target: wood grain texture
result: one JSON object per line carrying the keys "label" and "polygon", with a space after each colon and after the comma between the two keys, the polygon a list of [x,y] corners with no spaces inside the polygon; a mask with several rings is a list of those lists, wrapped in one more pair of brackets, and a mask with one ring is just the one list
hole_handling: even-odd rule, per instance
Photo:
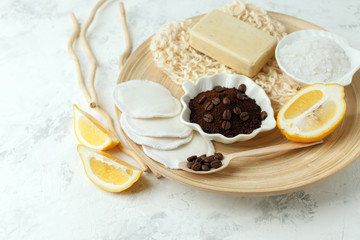
{"label": "wood grain texture", "polygon": [[[275,195],[297,191],[327,178],[340,171],[354,161],[360,154],[360,104],[360,73],[356,72],[351,85],[345,88],[347,110],[344,119],[337,129],[329,136],[325,138],[323,144],[305,149],[295,150],[285,152],[268,154],[261,156],[243,158],[241,162],[232,161],[228,168],[218,173],[210,175],[197,175],[178,170],[172,170],[167,168],[146,156],[141,147],[126,137],[127,143],[147,164],[165,177],[186,185],[208,191],[219,193],[251,196],[258,195]],[[160,70],[156,67],[149,49],[150,38],[148,39],[130,56],[119,77],[121,82],[137,79],[145,79],[160,83],[170,90],[173,95],[179,99],[184,93],[181,87],[173,82]],[[246,150],[288,142],[278,129],[274,130],[260,134],[251,140],[227,145],[214,142],[216,150],[226,154]],[[278,13],[270,12],[270,16],[284,24],[289,33],[295,31],[305,29],[322,29],[317,26],[297,18]],[[192,19],[199,20],[199,16]]]}

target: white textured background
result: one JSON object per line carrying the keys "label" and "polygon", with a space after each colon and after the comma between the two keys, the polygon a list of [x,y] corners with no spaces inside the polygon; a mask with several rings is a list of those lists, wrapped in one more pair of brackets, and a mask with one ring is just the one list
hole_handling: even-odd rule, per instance
{"label": "white textured background", "polygon": [[[76,149],[77,141],[74,136],[72,118],[72,104],[76,103],[87,111],[87,105],[78,87],[73,63],[66,50],[66,44],[73,30],[68,13],[74,12],[82,24],[97,1],[93,0],[0,0],[0,7],[0,214],[0,240],[39,239],[215,239],[360,239],[360,162],[356,161],[348,168],[324,182],[299,192],[280,196],[251,198],[217,195],[195,190],[166,179],[157,180],[152,174],[145,174],[131,189],[119,194],[107,193],[91,183],[85,175],[81,161]],[[255,0],[254,3],[267,9],[302,18],[343,36],[356,48],[360,49],[360,2],[356,0],[276,0]],[[113,105],[110,97],[118,74],[117,60],[124,47],[119,11],[117,1],[109,1],[100,11],[88,34],[90,43],[99,61],[96,87],[99,93],[100,103],[113,113]],[[201,14],[230,2],[230,0],[124,0],[129,27],[135,49],[165,23]],[[80,51],[82,63],[88,62]],[[88,63],[83,66],[88,71]]]}

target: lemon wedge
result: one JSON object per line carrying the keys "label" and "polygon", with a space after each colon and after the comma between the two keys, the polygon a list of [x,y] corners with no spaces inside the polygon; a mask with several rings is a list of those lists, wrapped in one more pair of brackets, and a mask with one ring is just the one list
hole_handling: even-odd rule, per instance
{"label": "lemon wedge", "polygon": [[335,130],[342,120],[345,114],[346,108],[346,104],[344,98],[344,87],[338,84],[327,84],[317,83],[308,86],[302,89],[293,96],[280,110],[277,117],[277,126],[288,139],[299,142],[310,142],[319,140],[325,137]]}
{"label": "lemon wedge", "polygon": [[107,150],[112,148],[116,146],[119,142],[117,138],[98,122],[94,117],[87,113],[81,110],[74,103],[73,107],[74,117],[74,124],[75,134],[79,142],[84,145],[91,148],[99,150]]}
{"label": "lemon wedge", "polygon": [[139,179],[143,172],[139,169],[119,159],[104,152],[96,150],[86,147],[82,145],[78,145],[77,149],[80,155],[87,175],[91,181],[99,187],[107,191],[112,192],[120,192],[130,187]]}

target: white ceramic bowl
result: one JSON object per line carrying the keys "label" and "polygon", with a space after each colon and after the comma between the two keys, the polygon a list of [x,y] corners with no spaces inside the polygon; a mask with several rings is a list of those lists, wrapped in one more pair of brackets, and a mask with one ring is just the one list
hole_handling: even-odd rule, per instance
{"label": "white ceramic bowl", "polygon": [[[195,84],[189,81],[182,84],[182,87],[186,93],[181,97],[181,102],[183,106],[183,109],[180,115],[180,118],[183,123],[189,127],[199,132],[206,139],[228,144],[238,141],[246,141],[256,136],[259,132],[266,131],[273,129],[276,125],[273,111],[270,100],[264,90],[249,78],[242,75],[235,75],[222,73],[200,78]],[[257,104],[260,106],[262,111],[266,111],[268,115],[266,119],[262,123],[260,128],[256,129],[250,134],[240,134],[232,138],[226,137],[220,133],[212,134],[205,133],[202,129],[199,124],[189,122],[191,111],[189,107],[189,102],[200,93],[205,91],[212,90],[216,86],[220,86],[230,88],[237,87],[241,84],[245,84],[247,87],[246,93],[250,98],[255,99]]]}
{"label": "white ceramic bowl", "polygon": [[360,67],[360,51],[357,50],[349,46],[348,42],[343,38],[339,36],[329,32],[321,30],[303,30],[295,32],[288,35],[281,39],[277,45],[275,52],[275,56],[277,60],[279,66],[282,71],[287,75],[293,79],[299,82],[306,84],[310,84],[315,83],[309,81],[305,79],[302,79],[288,72],[279,58],[279,51],[286,45],[290,44],[295,41],[302,38],[308,39],[314,37],[325,37],[334,41],[344,50],[349,59],[351,65],[349,71],[343,76],[335,81],[331,82],[325,82],[328,83],[337,83],[345,86],[350,84],[354,75]]}

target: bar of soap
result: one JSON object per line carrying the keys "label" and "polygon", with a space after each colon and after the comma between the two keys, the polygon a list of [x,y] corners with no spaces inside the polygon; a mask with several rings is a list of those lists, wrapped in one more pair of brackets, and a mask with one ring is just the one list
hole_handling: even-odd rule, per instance
{"label": "bar of soap", "polygon": [[235,70],[247,76],[252,77],[260,71],[260,70],[270,58],[274,56],[275,49],[277,42],[276,38],[260,30],[255,27],[219,10],[213,10],[202,18],[190,31],[190,45],[194,48]]}

